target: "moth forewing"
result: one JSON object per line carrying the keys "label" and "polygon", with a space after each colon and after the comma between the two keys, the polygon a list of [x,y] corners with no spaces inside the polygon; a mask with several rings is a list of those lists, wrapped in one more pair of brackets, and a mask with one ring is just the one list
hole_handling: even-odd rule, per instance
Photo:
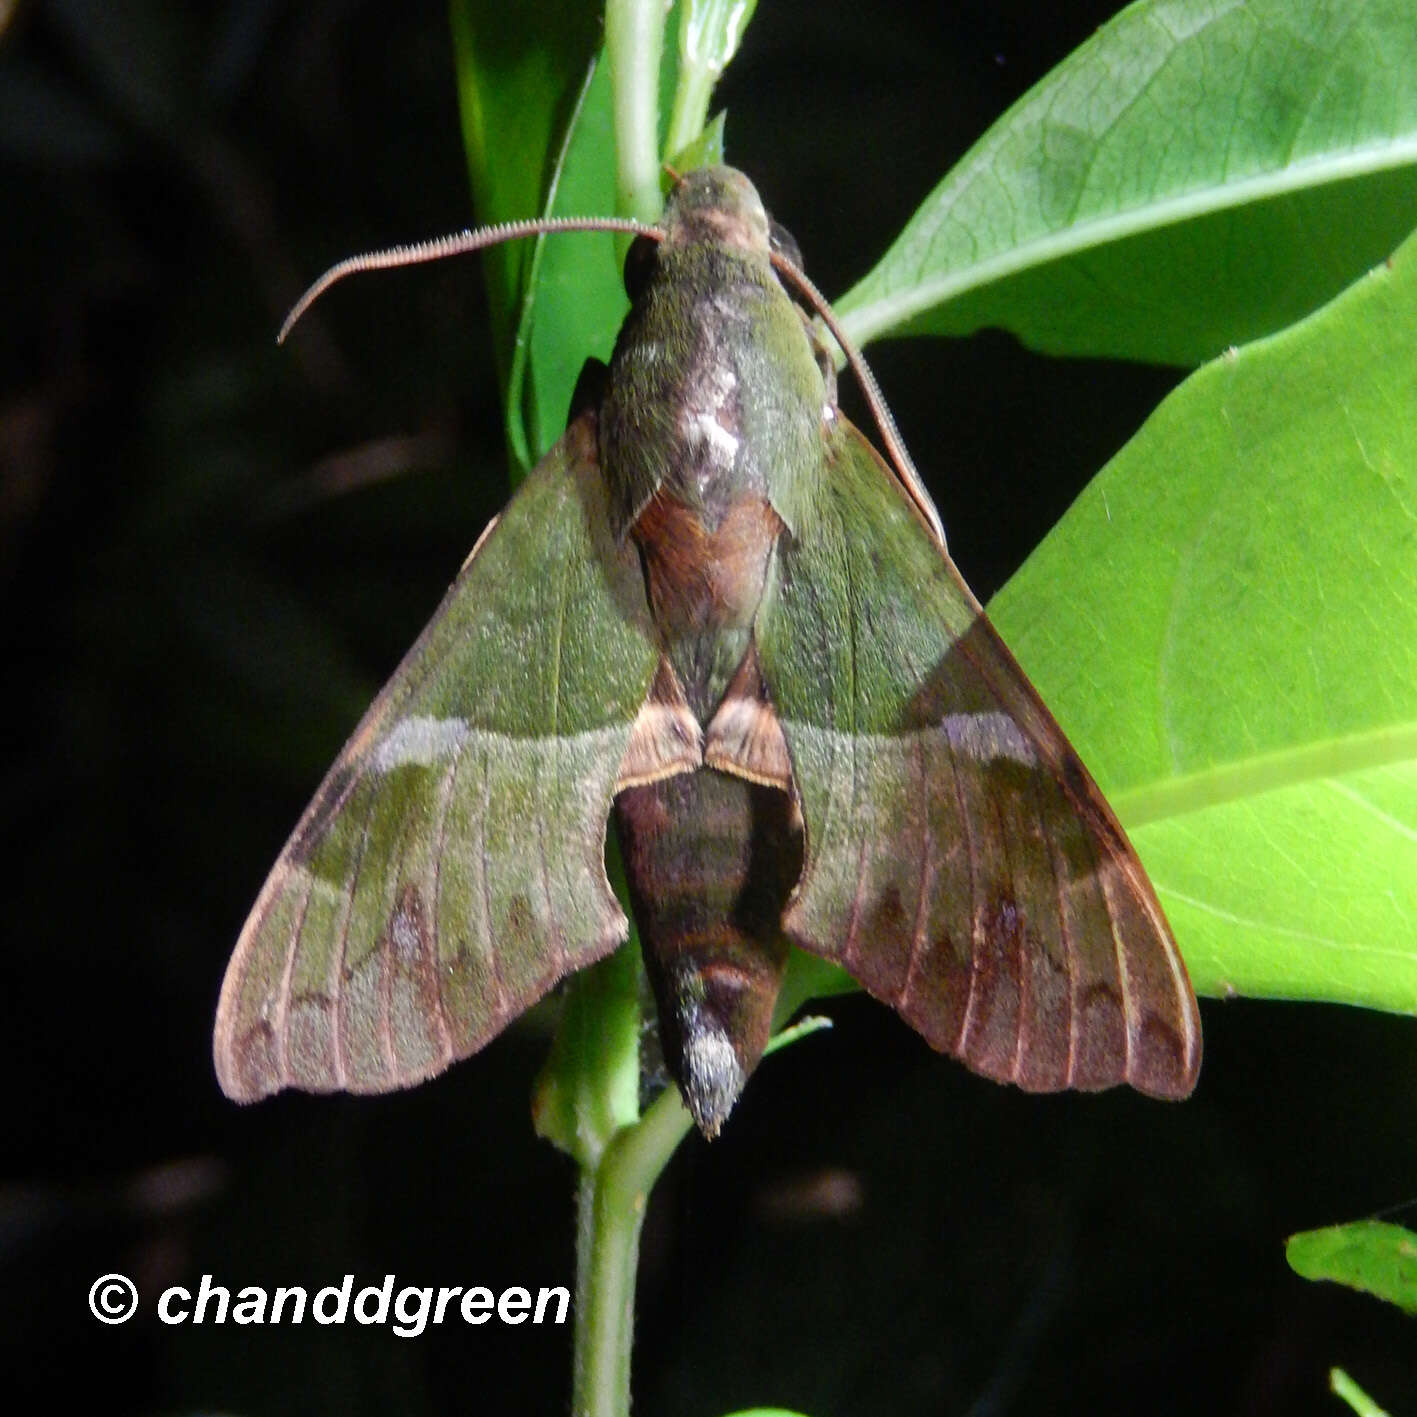
{"label": "moth forewing", "polygon": [[860,433],[839,416],[828,438],[827,466],[811,527],[780,546],[777,573],[757,615],[756,638],[766,687],[780,718],[802,803],[806,840],[804,871],[783,923],[792,942],[843,966],[932,1043],[983,1074],[1033,1090],[1106,1087],[1124,1081],[1160,1097],[1185,1097],[1194,1085],[1200,1058],[1199,1017],[1184,967],[1145,873],[1098,789],[950,561]]}
{"label": "moth forewing", "polygon": [[611,532],[592,412],[580,418],[528,478],[466,565],[431,621],[353,734],[285,848],[239,940],[223,986],[215,1033],[217,1075],[228,1094],[246,1101],[291,1085],[311,1090],[382,1091],[414,1083],[478,1048],[564,975],[607,953],[626,936],[626,922],[605,878],[604,828],[634,721],[647,700],[659,653],[633,554]]}

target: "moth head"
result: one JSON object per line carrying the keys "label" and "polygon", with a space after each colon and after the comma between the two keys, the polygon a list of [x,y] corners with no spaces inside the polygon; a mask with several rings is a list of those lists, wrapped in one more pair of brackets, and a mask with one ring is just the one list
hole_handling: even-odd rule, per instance
{"label": "moth head", "polygon": [[784,259],[800,270],[805,267],[800,246],[793,235],[783,226],[769,215],[769,242],[771,253]]}
{"label": "moth head", "polygon": [[757,191],[744,175],[734,169],[718,166],[697,169],[682,177],[669,194],[663,222],[666,246],[708,242],[727,245],[766,256],[771,251],[770,222]]}

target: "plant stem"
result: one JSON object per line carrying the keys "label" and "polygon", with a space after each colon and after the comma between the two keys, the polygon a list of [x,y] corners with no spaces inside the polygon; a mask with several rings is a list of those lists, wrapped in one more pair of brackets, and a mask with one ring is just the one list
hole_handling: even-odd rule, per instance
{"label": "plant stem", "polygon": [[582,1168],[578,1199],[576,1320],[572,1410],[574,1417],[628,1417],[633,1311],[639,1240],[650,1189],[692,1124],[675,1087],[667,1088],[637,1123],[618,1132],[596,1164]]}
{"label": "plant stem", "polygon": [[[582,1165],[578,1195],[576,1316],[572,1408],[573,1417],[627,1417],[629,1410],[633,1310],[639,1241],[650,1190],[693,1123],[676,1087],[668,1086],[635,1124],[622,1127],[594,1161]],[[827,1019],[809,1017],[776,1035],[768,1044],[764,1057],[830,1025]]]}
{"label": "plant stem", "polygon": [[665,25],[665,8],[661,0],[607,0],[605,15],[605,47],[612,80],[616,158],[617,213],[653,223],[660,215],[658,132],[659,77]]}
{"label": "plant stem", "polygon": [[1359,1417],[1388,1417],[1387,1413],[1343,1370],[1335,1367],[1330,1371],[1330,1386],[1332,1391],[1349,1405]]}

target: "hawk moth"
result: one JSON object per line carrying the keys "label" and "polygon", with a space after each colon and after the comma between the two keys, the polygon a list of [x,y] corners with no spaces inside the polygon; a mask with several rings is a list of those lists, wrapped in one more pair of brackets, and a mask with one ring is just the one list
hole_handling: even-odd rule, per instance
{"label": "hawk moth", "polygon": [[229,1096],[247,1101],[286,1087],[375,1092],[411,1085],[477,1050],[563,977],[614,950],[629,928],[605,875],[606,824],[619,835],[669,1069],[703,1133],[716,1135],[764,1049],[790,944],[836,962],[936,1047],[985,1076],[1041,1091],[1129,1084],[1155,1097],[1185,1097],[1194,1086],[1202,1050],[1196,998],[1153,889],[1108,804],[947,556],[934,511],[837,409],[831,365],[778,275],[777,231],[747,178],[722,166],[688,173],[671,192],[657,242],[638,243],[626,268],[633,301],[604,378],[587,380],[568,429],[483,534],[432,620],[355,730],[281,854],[242,932],[225,978],[214,1035],[217,1075]]}

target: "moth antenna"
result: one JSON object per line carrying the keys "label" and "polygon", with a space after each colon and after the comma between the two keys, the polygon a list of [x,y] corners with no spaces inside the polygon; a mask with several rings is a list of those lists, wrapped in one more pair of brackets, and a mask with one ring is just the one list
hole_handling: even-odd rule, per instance
{"label": "moth antenna", "polygon": [[878,383],[860,351],[846,333],[825,297],[801,268],[779,252],[772,251],[771,258],[774,268],[789,279],[809,301],[836,340],[864,395],[877,425],[896,474],[907,494],[944,548],[945,536],[939,515],[905,446],[897,425],[882,394]]}
{"label": "moth antenna", "polygon": [[277,343],[283,343],[297,322],[324,292],[346,276],[365,271],[398,268],[469,253],[503,242],[546,233],[564,231],[594,231],[623,232],[663,240],[663,232],[660,228],[629,218],[556,217],[519,220],[473,229],[412,244],[396,246],[347,258],[332,266],[309,287],[291,309],[278,334]]}

